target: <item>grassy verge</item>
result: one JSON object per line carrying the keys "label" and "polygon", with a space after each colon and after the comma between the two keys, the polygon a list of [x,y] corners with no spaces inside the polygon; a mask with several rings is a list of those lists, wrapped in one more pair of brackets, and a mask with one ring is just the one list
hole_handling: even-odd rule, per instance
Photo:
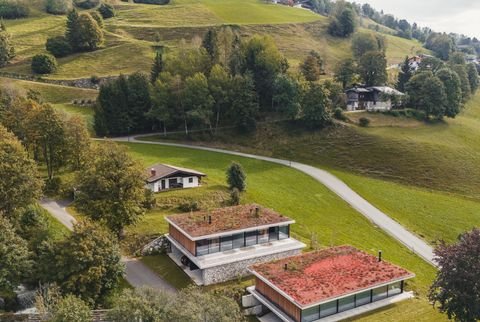
{"label": "grassy verge", "polygon": [[193,284],[191,280],[167,255],[164,254],[162,255],[146,256],[141,258],[142,262],[153,271],[170,283],[171,285],[177,289],[181,289]]}
{"label": "grassy verge", "polygon": [[[388,311],[394,320],[403,321],[415,319],[419,313],[431,320],[442,321],[444,317],[431,308],[425,297],[427,289],[435,274],[434,268],[427,264],[388,236],[351,208],[330,191],[310,177],[289,168],[265,162],[216,153],[179,148],[158,146],[143,144],[129,144],[132,155],[142,161],[146,166],[159,162],[163,162],[191,168],[207,173],[207,186],[225,187],[224,171],[232,160],[237,160],[244,166],[248,176],[248,189],[243,198],[243,202],[255,202],[274,209],[296,220],[297,223],[293,226],[293,232],[307,240],[315,233],[318,238],[318,242],[323,246],[351,244],[373,254],[382,248],[386,259],[403,266],[416,273],[417,277],[408,283],[408,287],[416,291],[419,298]],[[139,223],[143,234],[165,232],[165,225],[158,226],[149,218],[146,223]],[[162,210],[158,210],[156,216],[160,216],[159,221],[163,220]],[[375,313],[371,318],[377,318]],[[377,320],[381,320],[381,314]]]}

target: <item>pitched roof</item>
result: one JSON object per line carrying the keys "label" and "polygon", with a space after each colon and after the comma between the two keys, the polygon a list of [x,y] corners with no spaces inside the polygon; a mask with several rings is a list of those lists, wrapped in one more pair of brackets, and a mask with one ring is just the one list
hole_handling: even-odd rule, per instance
{"label": "pitched roof", "polygon": [[[388,283],[414,277],[412,273],[402,268],[384,261],[378,261],[378,258],[350,246],[340,246],[318,251],[312,252],[250,267],[251,271],[258,277],[267,281],[298,306],[303,307],[320,303],[342,296],[367,290]],[[287,270],[284,269],[287,263]]]}
{"label": "pitched roof", "polygon": [[405,94],[393,88],[386,86],[372,86],[374,87],[370,87],[367,89],[374,90],[387,94],[392,95],[396,95],[401,96]]}
{"label": "pitched roof", "polygon": [[[195,170],[184,168],[174,166],[165,164],[158,164],[151,166],[148,170],[148,175],[147,182],[151,183],[159,180],[163,178],[171,176],[175,174],[183,174],[197,176],[207,176],[203,173],[199,172]],[[152,175],[152,169],[155,173],[155,175]]]}
{"label": "pitched roof", "polygon": [[[194,240],[207,236],[216,235],[226,235],[231,234],[237,231],[253,230],[258,227],[267,226],[265,227],[281,224],[293,223],[294,221],[270,209],[264,208],[254,204],[244,205],[220,208],[210,211],[200,211],[167,216],[166,220],[178,228]],[[211,218],[211,222],[209,222],[209,215]]]}

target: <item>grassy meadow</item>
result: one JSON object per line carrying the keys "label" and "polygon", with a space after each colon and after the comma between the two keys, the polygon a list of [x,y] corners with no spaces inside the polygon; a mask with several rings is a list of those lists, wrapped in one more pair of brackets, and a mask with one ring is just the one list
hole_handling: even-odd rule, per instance
{"label": "grassy meadow", "polygon": [[[100,76],[127,74],[137,71],[148,72],[153,56],[152,44],[156,33],[172,53],[183,39],[193,46],[196,42],[191,40],[202,36],[209,27],[228,25],[235,29],[245,38],[255,34],[269,34],[274,38],[280,50],[285,54],[293,68],[297,67],[301,60],[312,50],[317,50],[325,60],[327,72],[331,72],[338,61],[349,56],[350,48],[350,39],[338,39],[328,36],[327,29],[329,19],[307,10],[280,5],[269,4],[260,0],[227,0],[223,1],[209,0],[174,0],[168,5],[162,6],[127,3],[116,4],[117,16],[105,21],[105,42],[103,47],[94,52],[78,53],[58,60],[59,68],[55,73],[45,77],[56,79],[64,79],[87,78],[93,75]],[[64,34],[66,17],[49,15],[41,11],[41,1],[33,0],[33,15],[25,19],[9,20],[5,21],[18,55],[9,66],[0,69],[2,71],[24,74],[31,74],[30,65],[31,58],[34,54],[45,52],[45,42],[48,37]],[[385,30],[380,30],[385,32],[388,44],[387,57],[389,64],[399,63],[407,55],[411,55],[423,50],[419,42],[392,36]]]}
{"label": "grassy meadow", "polygon": [[435,274],[435,269],[395,241],[371,223],[322,185],[310,177],[290,168],[266,162],[203,151],[195,151],[190,149],[141,144],[126,143],[129,147],[132,155],[141,161],[145,167],[161,162],[193,168],[208,174],[204,184],[201,188],[157,194],[158,200],[158,209],[147,214],[137,226],[128,229],[127,234],[153,235],[167,231],[163,216],[180,211],[174,206],[183,200],[198,200],[203,207],[211,207],[218,206],[227,201],[228,196],[225,183],[225,171],[231,161],[236,160],[242,164],[248,176],[248,187],[243,199],[244,203],[255,202],[274,209],[296,220],[293,230],[294,235],[309,244],[313,237],[323,247],[333,245],[351,244],[374,254],[380,249],[385,253],[385,259],[403,266],[417,274],[416,278],[408,283],[410,288],[418,292],[418,298],[396,306],[387,312],[383,311],[368,317],[379,321],[385,318],[385,314],[391,315],[397,321],[407,321],[413,319],[420,313],[431,320],[441,321],[444,317],[436,312],[428,303],[425,297],[427,289]]}

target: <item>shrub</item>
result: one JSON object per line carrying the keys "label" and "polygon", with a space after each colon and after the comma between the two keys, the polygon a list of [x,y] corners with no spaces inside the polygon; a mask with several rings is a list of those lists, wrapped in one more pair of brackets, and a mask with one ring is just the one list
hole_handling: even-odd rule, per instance
{"label": "shrub", "polygon": [[47,181],[44,188],[44,193],[47,195],[57,195],[60,191],[61,185],[62,187],[62,182],[60,178],[59,177],[55,177],[50,180],[47,180]]}
{"label": "shrub", "polygon": [[425,112],[420,110],[412,110],[412,113],[415,118],[420,121],[425,121],[427,118],[427,116]]}
{"label": "shrub", "polygon": [[345,115],[343,114],[343,110],[340,108],[336,108],[334,112],[334,116],[337,120],[346,121],[347,119]]}
{"label": "shrub", "polygon": [[72,9],[72,0],[46,0],[46,4],[45,8],[47,13],[58,15],[62,15],[67,13],[68,11]]}
{"label": "shrub", "polygon": [[77,7],[85,9],[90,9],[95,7],[99,5],[100,4],[100,0],[74,0],[74,3]]}
{"label": "shrub", "polygon": [[143,204],[144,208],[149,210],[153,209],[156,205],[156,199],[154,194],[151,190],[147,189],[145,191],[145,200]]}
{"label": "shrub", "polygon": [[58,37],[48,38],[46,44],[46,50],[54,56],[57,57],[63,57],[67,56],[73,52],[72,47],[64,36],[56,36]]}
{"label": "shrub", "polygon": [[137,3],[150,4],[161,5],[165,5],[169,3],[171,1],[169,0],[135,0],[132,2]]}
{"label": "shrub", "polygon": [[32,71],[37,74],[47,74],[55,72],[57,68],[57,63],[55,57],[49,54],[38,54],[33,57],[32,61],[31,66]]}
{"label": "shrub", "polygon": [[92,315],[89,306],[83,301],[79,298],[73,295],[67,295],[66,297],[60,300],[57,304],[54,309],[53,316],[51,320],[53,322],[61,322],[65,321],[76,322],[88,322],[92,321]]}
{"label": "shrub", "polygon": [[110,4],[102,3],[99,8],[98,11],[104,19],[108,19],[114,17],[116,14],[115,9]]}
{"label": "shrub", "polygon": [[200,208],[197,201],[193,200],[189,200],[189,201],[182,202],[178,207],[179,210],[183,212],[197,211],[201,209]]}
{"label": "shrub", "polygon": [[104,28],[104,23],[102,15],[98,12],[94,11],[92,12],[90,12],[91,17],[95,20],[100,28]]}
{"label": "shrub", "polygon": [[370,123],[370,120],[369,119],[365,117],[361,117],[359,120],[359,125],[362,127],[368,127]]}
{"label": "shrub", "polygon": [[26,3],[22,1],[16,0],[0,0],[0,17],[3,18],[8,19],[12,19],[23,18],[28,16],[30,12],[30,10]]}

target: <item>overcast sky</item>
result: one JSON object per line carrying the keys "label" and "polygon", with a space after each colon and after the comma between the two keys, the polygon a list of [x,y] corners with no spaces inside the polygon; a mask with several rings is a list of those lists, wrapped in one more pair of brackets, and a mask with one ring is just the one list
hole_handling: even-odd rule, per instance
{"label": "overcast sky", "polygon": [[470,36],[480,38],[480,0],[404,0],[400,1],[396,0],[360,0],[361,3],[367,2],[379,11],[383,9],[385,13],[389,13],[399,18],[405,18],[410,22],[416,22],[422,26],[428,26],[436,31],[462,33]]}

